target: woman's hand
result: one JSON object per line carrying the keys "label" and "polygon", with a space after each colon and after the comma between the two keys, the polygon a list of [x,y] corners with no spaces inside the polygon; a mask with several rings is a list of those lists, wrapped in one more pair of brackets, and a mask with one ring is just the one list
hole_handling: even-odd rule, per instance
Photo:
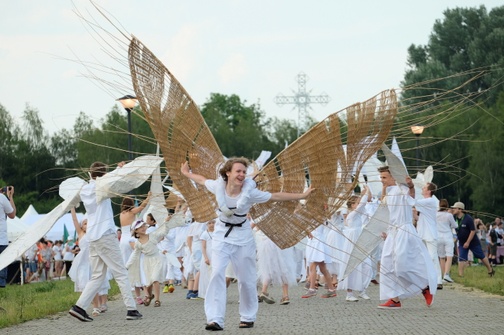
{"label": "woman's hand", "polygon": [[188,161],[185,161],[185,162],[181,164],[181,172],[184,176],[188,176],[186,175],[190,174],[190,170]]}

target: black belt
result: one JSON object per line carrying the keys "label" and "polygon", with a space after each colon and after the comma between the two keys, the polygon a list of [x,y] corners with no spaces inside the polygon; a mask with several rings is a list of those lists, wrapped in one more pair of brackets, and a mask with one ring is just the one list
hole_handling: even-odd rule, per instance
{"label": "black belt", "polygon": [[225,225],[226,227],[230,227],[227,232],[226,232],[224,236],[225,238],[228,237],[228,236],[234,227],[242,227],[242,225],[247,221],[246,219],[240,223],[231,223],[225,222],[221,220]]}

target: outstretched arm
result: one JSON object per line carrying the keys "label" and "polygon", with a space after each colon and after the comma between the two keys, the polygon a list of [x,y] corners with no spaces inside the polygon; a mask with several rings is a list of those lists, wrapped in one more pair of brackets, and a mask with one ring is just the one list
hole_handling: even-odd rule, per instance
{"label": "outstretched arm", "polygon": [[188,162],[187,161],[181,165],[181,173],[186,177],[192,180],[198,184],[204,186],[205,182],[208,179],[203,176],[198,174],[192,173],[190,171]]}
{"label": "outstretched arm", "polygon": [[75,209],[73,206],[71,209],[71,214],[74,226],[78,236],[80,237],[83,232],[82,228],[78,220]]}
{"label": "outstretched arm", "polygon": [[272,193],[272,195],[270,199],[270,201],[282,201],[299,200],[307,198],[315,189],[310,186],[304,193],[294,193],[280,192]]}
{"label": "outstretched arm", "polygon": [[147,198],[137,207],[132,208],[130,211],[132,213],[136,215],[137,214],[141,212],[147,205],[151,197],[152,193],[153,192],[149,191],[148,194]]}

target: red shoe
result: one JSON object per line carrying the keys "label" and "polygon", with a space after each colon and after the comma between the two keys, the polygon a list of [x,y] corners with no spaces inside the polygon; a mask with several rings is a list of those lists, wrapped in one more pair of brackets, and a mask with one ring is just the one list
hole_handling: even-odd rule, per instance
{"label": "red shoe", "polygon": [[399,301],[396,302],[391,299],[388,300],[388,301],[382,304],[378,305],[378,308],[383,309],[399,309],[403,306],[401,306],[401,302]]}
{"label": "red shoe", "polygon": [[429,287],[428,287],[422,291],[422,293],[425,299],[427,306],[430,307],[432,306],[434,298],[433,296],[430,292]]}

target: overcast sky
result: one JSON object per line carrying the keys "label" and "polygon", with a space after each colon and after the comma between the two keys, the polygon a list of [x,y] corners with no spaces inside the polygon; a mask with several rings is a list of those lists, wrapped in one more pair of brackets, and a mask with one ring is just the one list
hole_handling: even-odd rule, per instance
{"label": "overcast sky", "polygon": [[[412,44],[427,44],[435,19],[443,19],[443,11],[449,8],[485,5],[487,10],[502,5],[502,1],[462,0],[386,1],[362,0],[352,1],[322,0],[318,1],[284,0],[268,1],[216,0],[212,1],[148,0],[100,0],[100,4],[120,21],[126,31],[135,35],[153,51],[182,84],[198,105],[203,104],[211,93],[236,94],[249,103],[260,103],[267,116],[298,121],[295,106],[277,106],[273,99],[280,93],[291,97],[298,90],[297,75],[302,71],[308,76],[307,89],[314,95],[327,94],[331,100],[326,106],[312,105],[311,116],[319,120],[355,102],[365,100],[385,89],[399,86],[406,68],[407,48]],[[83,111],[97,121],[110,111],[119,96],[112,96],[81,75],[83,66],[61,59],[81,57],[90,61],[89,55],[100,53],[100,45],[92,38],[74,12],[72,2],[65,0],[0,0],[2,15],[0,22],[0,102],[18,122],[26,104],[38,109],[47,129],[52,133],[63,128],[71,129],[79,112]],[[90,8],[88,1],[74,0],[74,4],[81,9]]]}

